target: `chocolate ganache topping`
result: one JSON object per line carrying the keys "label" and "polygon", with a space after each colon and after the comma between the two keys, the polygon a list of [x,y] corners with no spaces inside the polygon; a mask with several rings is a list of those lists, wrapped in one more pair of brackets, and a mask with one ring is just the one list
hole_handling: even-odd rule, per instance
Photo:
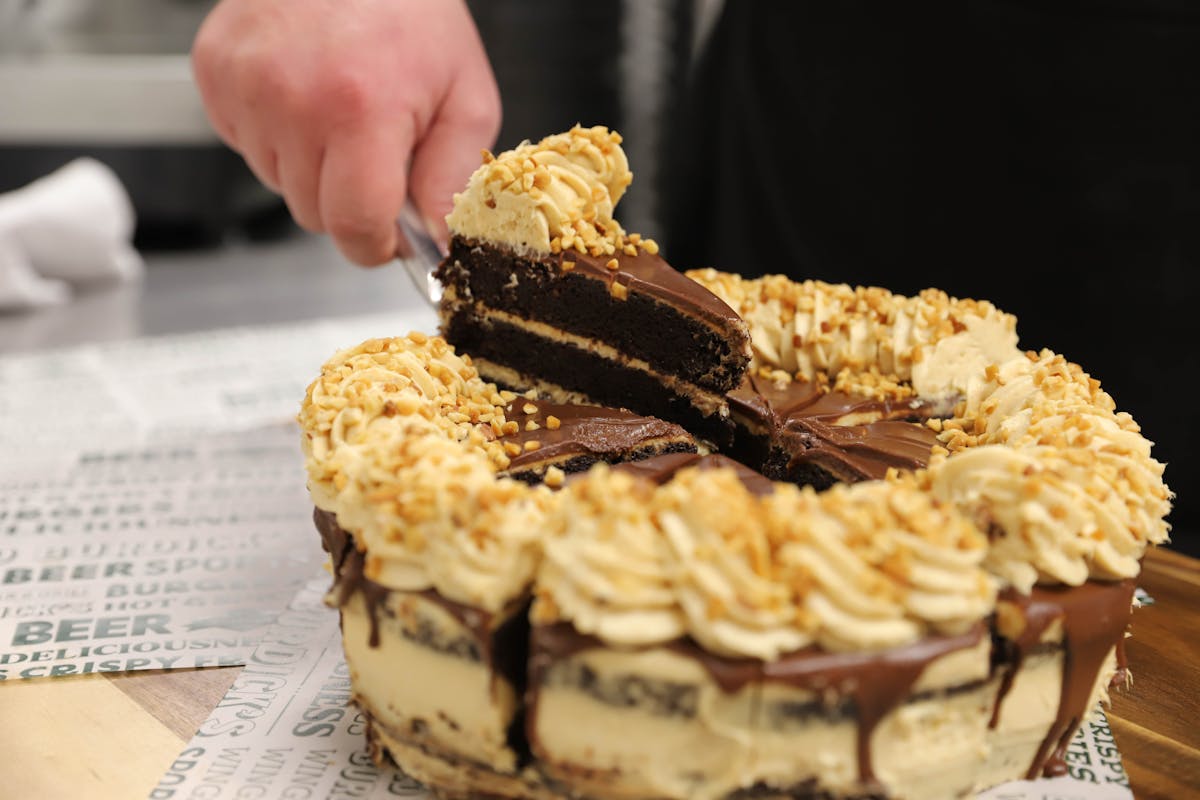
{"label": "chocolate ganache topping", "polygon": [[[723,691],[732,694],[749,685],[768,682],[784,684],[816,693],[821,697],[805,707],[788,706],[787,713],[834,718],[849,715],[857,721],[856,747],[860,781],[867,785],[876,785],[870,742],[875,729],[891,711],[916,698],[912,690],[927,666],[945,655],[977,646],[987,633],[987,627],[980,622],[961,634],[929,637],[909,644],[880,651],[856,652],[830,652],[812,646],[766,662],[753,658],[734,658],[715,655],[686,637],[664,643],[666,647],[701,664]],[[570,624],[560,623],[532,626],[529,688],[530,722],[536,718],[537,691],[550,667],[584,650],[608,646],[598,637],[580,633]],[[947,693],[977,689],[976,683],[948,688]],[[538,745],[536,729],[531,724],[526,731],[536,750]]]}
{"label": "chocolate ganache topping", "polygon": [[579,458],[610,461],[635,453],[642,447],[666,446],[674,449],[695,451],[695,442],[683,427],[652,417],[643,416],[621,409],[599,406],[551,403],[547,401],[519,398],[505,407],[505,415],[511,428],[499,438],[511,459],[507,469],[509,474],[525,471],[536,465],[551,463],[569,464]]}
{"label": "chocolate ganache topping", "polygon": [[796,445],[788,448],[792,452],[786,469],[793,474],[809,464],[819,467],[846,480],[882,480],[891,468],[911,470],[927,466],[937,435],[921,424],[894,420],[880,420],[863,425],[843,426],[827,424],[817,419],[792,420],[782,433],[784,440],[796,439]]}
{"label": "chocolate ganache topping", "polygon": [[916,421],[928,415],[928,410],[912,400],[856,395],[829,388],[817,382],[799,379],[782,381],[751,371],[729,396],[732,412],[755,436],[754,452],[746,452],[747,459],[766,462],[765,470],[772,478],[783,479],[804,475],[811,466],[846,481],[883,479],[889,468],[914,470],[928,465],[937,434]]}
{"label": "chocolate ganache topping", "polygon": [[1001,642],[1010,652],[990,725],[996,727],[1000,709],[1011,686],[1013,678],[1029,655],[1048,646],[1042,640],[1056,622],[1062,625],[1063,679],[1056,717],[1025,777],[1032,780],[1041,772],[1048,777],[1066,774],[1065,752],[1077,728],[1089,711],[1093,691],[1110,650],[1116,647],[1118,656],[1118,676],[1123,673],[1123,636],[1131,615],[1135,579],[1113,582],[1089,581],[1077,587],[1035,587],[1028,596],[1008,587],[998,597],[998,606],[1014,608],[1019,612],[1019,633],[1013,633]]}
{"label": "chocolate ganache topping", "polygon": [[702,470],[725,468],[732,469],[745,488],[755,495],[767,495],[774,491],[774,483],[762,474],[731,458],[718,454],[672,453],[653,457],[648,459],[623,463],[614,467],[615,471],[631,474],[659,485],[669,482],[680,470],[693,467]]}
{"label": "chocolate ganache topping", "polygon": [[[604,281],[612,294],[636,293],[664,300],[668,304],[716,326],[735,328],[745,327],[743,321],[726,303],[702,286],[674,268],[659,255],[638,247],[632,247],[609,256],[596,256],[589,253],[565,252],[554,254],[548,257],[559,269]],[[614,290],[613,285],[623,287]]]}

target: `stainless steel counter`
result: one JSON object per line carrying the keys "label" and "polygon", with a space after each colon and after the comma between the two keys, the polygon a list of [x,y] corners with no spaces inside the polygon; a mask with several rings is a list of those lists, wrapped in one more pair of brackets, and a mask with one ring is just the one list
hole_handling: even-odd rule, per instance
{"label": "stainless steel counter", "polygon": [[76,298],[62,306],[22,312],[0,312],[0,353],[24,352],[80,344],[226,327],[300,321],[313,318],[416,308],[424,304],[399,263],[373,269],[359,268],[342,258],[328,237],[297,233],[280,240],[263,243],[238,242],[203,250],[144,253],[147,265],[144,279],[136,283],[78,290]]}

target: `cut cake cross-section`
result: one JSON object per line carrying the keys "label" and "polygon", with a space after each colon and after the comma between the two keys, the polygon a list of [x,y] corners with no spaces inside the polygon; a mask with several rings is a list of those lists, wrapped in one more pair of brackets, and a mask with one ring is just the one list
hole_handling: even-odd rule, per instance
{"label": "cut cake cross-section", "polygon": [[602,128],[577,128],[484,160],[447,218],[451,234],[449,253],[435,274],[445,287],[439,310],[442,333],[460,351],[469,352],[482,376],[509,387],[532,388],[551,400],[617,406],[679,422],[699,436],[723,445],[731,433],[726,393],[738,385],[751,356],[748,327],[727,304],[660,258],[655,241],[625,232],[612,216],[613,208],[632,178],[617,134]]}

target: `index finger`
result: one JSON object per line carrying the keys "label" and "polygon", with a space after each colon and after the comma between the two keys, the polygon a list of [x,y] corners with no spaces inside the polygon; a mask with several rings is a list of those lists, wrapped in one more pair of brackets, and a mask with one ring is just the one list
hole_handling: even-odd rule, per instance
{"label": "index finger", "polygon": [[367,125],[332,132],[327,144],[319,185],[319,211],[324,229],[331,235],[341,252],[352,262],[365,266],[375,266],[394,259],[399,241],[396,220],[404,204],[407,190],[407,167],[413,141],[413,124],[401,121],[390,125]]}

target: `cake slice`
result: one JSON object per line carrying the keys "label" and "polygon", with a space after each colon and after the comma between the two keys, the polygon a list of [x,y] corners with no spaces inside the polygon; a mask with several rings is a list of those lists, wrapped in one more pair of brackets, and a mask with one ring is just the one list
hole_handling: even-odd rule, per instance
{"label": "cake slice", "polygon": [[577,128],[484,160],[447,218],[451,236],[448,254],[436,273],[444,288],[439,311],[442,334],[460,351],[470,353],[481,375],[509,388],[533,388],[549,399],[621,407],[679,422],[696,434],[723,444],[729,437],[727,392],[737,386],[751,357],[748,327],[731,308],[705,288],[674,269],[659,254],[655,241],[626,233],[613,217],[613,208],[632,179],[618,135],[602,128]]}

